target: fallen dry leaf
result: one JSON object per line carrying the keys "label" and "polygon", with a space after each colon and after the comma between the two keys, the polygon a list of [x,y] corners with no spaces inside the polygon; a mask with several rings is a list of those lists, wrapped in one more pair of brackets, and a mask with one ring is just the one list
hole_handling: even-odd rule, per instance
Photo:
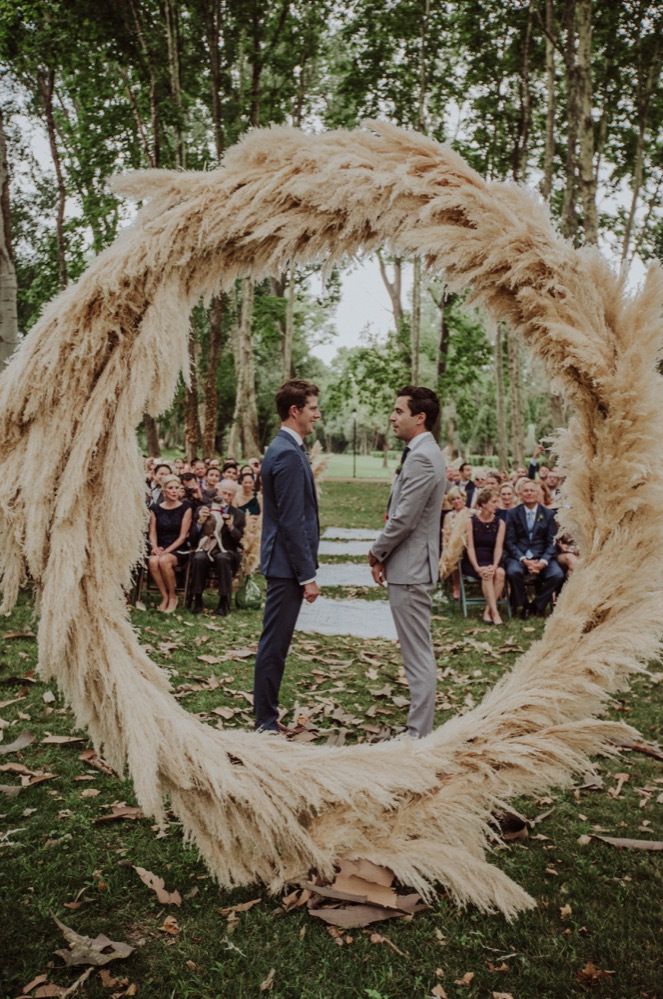
{"label": "fallen dry leaf", "polygon": [[95,824],[99,824],[105,822],[123,820],[135,820],[144,818],[144,814],[140,808],[136,806],[130,806],[123,803],[112,805],[110,814],[101,816],[95,819]]}
{"label": "fallen dry leaf", "polygon": [[87,749],[79,754],[79,760],[107,775],[114,775],[114,772],[107,762],[97,755],[94,749]]}
{"label": "fallen dry leaf", "polygon": [[370,933],[370,942],[373,944],[384,944],[394,951],[396,953],[403,957],[407,957],[408,955],[397,947],[390,939],[383,935],[376,932]]}
{"label": "fallen dry leaf", "polygon": [[38,987],[33,994],[34,999],[53,999],[53,997],[59,997],[59,999],[66,996],[68,991],[65,987],[57,985],[53,983],[46,982],[46,983]]}
{"label": "fallen dry leaf", "polygon": [[511,993],[497,992],[493,991],[491,994],[491,999],[515,999]]}
{"label": "fallen dry leaf", "polygon": [[431,996],[435,997],[435,999],[448,999],[448,995],[442,986],[438,984],[431,989]]}
{"label": "fallen dry leaf", "polygon": [[589,961],[581,970],[576,973],[576,979],[581,982],[586,983],[595,983],[614,975],[614,971],[609,971],[603,970],[595,966],[593,962]]}
{"label": "fallen dry leaf", "polygon": [[659,851],[663,850],[663,841],[653,840],[642,840],[626,838],[611,837],[599,835],[591,835],[593,839],[599,840],[613,846],[628,849],[635,849],[653,851]]}
{"label": "fallen dry leaf", "polygon": [[171,915],[166,917],[160,928],[164,932],[170,935],[175,936],[181,932],[181,929],[177,921],[174,916]]}
{"label": "fallen dry leaf", "polygon": [[475,972],[467,972],[459,979],[455,980],[456,985],[469,987],[471,984],[475,976]]}
{"label": "fallen dry leaf", "polygon": [[570,904],[566,904],[560,907],[560,916],[562,920],[566,920],[570,918],[572,914],[572,908]]}
{"label": "fallen dry leaf", "polygon": [[41,744],[63,745],[83,742],[87,741],[86,737],[82,737],[58,735],[48,735],[41,740]]}
{"label": "fallen dry leaf", "polygon": [[2,636],[4,640],[11,640],[29,638],[34,638],[36,637],[34,633],[30,631],[17,631],[11,632],[5,632]]}
{"label": "fallen dry leaf", "polygon": [[261,992],[263,992],[271,990],[273,986],[275,974],[275,968],[271,968],[266,978],[261,982],[259,987]]}
{"label": "fallen dry leaf", "polygon": [[615,799],[618,798],[622,790],[624,784],[630,780],[630,773],[617,773],[613,775],[617,783],[616,783],[615,787],[608,789],[608,794]]}
{"label": "fallen dry leaf", "polygon": [[24,694],[18,697],[3,701],[0,702],[0,710],[5,708],[24,699],[27,695]]}
{"label": "fallen dry leaf", "polygon": [[35,741],[36,737],[32,732],[26,730],[19,735],[12,743],[4,744],[0,744],[0,754],[7,754],[13,752],[17,752],[31,744]]}
{"label": "fallen dry leaf", "polygon": [[62,932],[69,946],[68,950],[62,949],[54,951],[68,966],[83,965],[103,966],[114,960],[126,959],[133,952],[134,948],[123,942],[113,941],[101,933],[94,939],[78,934],[54,916],[54,920]]}
{"label": "fallen dry leaf", "polygon": [[27,994],[37,986],[46,982],[48,976],[45,974],[41,974],[32,979],[27,985],[23,987],[22,992],[23,995]]}
{"label": "fallen dry leaf", "polygon": [[367,926],[372,923],[395,918],[403,917],[404,913],[397,910],[374,906],[359,904],[345,907],[331,908],[309,908],[310,915],[332,925],[347,929]]}
{"label": "fallen dry leaf", "polygon": [[219,911],[221,915],[225,917],[242,912],[248,911],[261,902],[261,898],[258,898],[230,907],[221,908]]}
{"label": "fallen dry leaf", "polygon": [[165,890],[165,884],[164,880],[153,873],[141,867],[134,865],[134,869],[143,883],[155,893],[160,903],[166,905],[173,904],[179,906],[183,903],[180,893],[177,891],[170,893]]}

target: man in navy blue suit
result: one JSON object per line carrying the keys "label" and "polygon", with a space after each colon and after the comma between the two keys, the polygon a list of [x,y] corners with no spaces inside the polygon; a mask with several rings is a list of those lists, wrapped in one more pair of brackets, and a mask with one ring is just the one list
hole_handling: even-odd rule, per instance
{"label": "man in navy blue suit", "polygon": [[318,564],[319,524],[315,482],[303,441],[312,431],[320,415],[318,404],[319,388],[310,381],[294,379],[285,383],[276,394],[276,407],[281,420],[281,429],[268,448],[261,469],[263,492],[263,513],[261,547],[261,570],[267,580],[267,592],[261,636],[256,657],[254,679],[254,708],[256,729],[278,733],[278,696],[286,658],[303,599],[313,603],[320,592],[315,579]]}
{"label": "man in navy blue suit", "polygon": [[[533,613],[542,616],[553,594],[561,589],[564,579],[564,574],[555,557],[555,539],[557,528],[553,511],[547,509],[539,503],[540,489],[534,481],[527,480],[520,489],[522,504],[508,511],[505,543],[506,573],[511,589],[512,607],[515,613],[519,610],[524,619]],[[536,577],[536,597],[532,604],[528,603],[525,586],[525,578],[528,574]]]}

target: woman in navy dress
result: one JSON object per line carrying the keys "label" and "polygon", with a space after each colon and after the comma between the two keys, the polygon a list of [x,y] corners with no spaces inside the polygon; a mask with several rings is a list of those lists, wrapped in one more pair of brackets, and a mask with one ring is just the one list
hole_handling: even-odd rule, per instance
{"label": "woman in navy dress", "polygon": [[153,504],[150,509],[149,536],[150,543],[149,570],[161,594],[162,600],[157,610],[171,614],[177,607],[175,568],[186,556],[183,551],[188,547],[188,539],[191,526],[192,515],[191,504],[179,499],[180,481],[177,476],[168,476],[163,483],[163,498],[159,504]]}
{"label": "woman in navy dress", "polygon": [[486,602],[483,615],[484,622],[499,625],[503,624],[497,605],[504,588],[505,573],[500,564],[502,556],[506,527],[504,521],[497,516],[498,502],[498,494],[494,488],[482,488],[477,497],[476,504],[477,511],[467,525],[467,541],[462,570],[464,574],[479,580]]}

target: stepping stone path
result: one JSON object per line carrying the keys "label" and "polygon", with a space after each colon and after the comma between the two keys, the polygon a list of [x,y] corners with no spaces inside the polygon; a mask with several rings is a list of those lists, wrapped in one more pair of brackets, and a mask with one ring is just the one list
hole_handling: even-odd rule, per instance
{"label": "stepping stone path", "polygon": [[319,547],[319,556],[326,556],[337,555],[346,556],[366,556],[372,544],[372,540],[351,540],[339,541],[321,540]]}
{"label": "stepping stone path", "polygon": [[322,539],[350,540],[373,541],[377,538],[378,532],[374,530],[359,528],[345,528],[327,527],[322,535]]}
{"label": "stepping stone path", "polygon": [[317,571],[316,579],[321,588],[338,586],[357,587],[373,587],[377,585],[373,579],[368,564],[346,563],[322,563]]}
{"label": "stepping stone path", "polygon": [[296,627],[298,631],[328,635],[342,635],[368,639],[375,638],[395,641],[397,637],[395,627],[388,602],[381,600],[339,600],[327,598],[321,596],[312,604],[303,603]]}

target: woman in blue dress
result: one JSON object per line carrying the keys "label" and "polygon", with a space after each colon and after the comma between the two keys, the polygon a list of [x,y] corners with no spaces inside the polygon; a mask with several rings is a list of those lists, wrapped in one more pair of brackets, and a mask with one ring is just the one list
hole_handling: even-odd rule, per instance
{"label": "woman in blue dress", "polygon": [[504,521],[497,516],[498,502],[498,493],[493,487],[482,488],[476,499],[476,513],[467,524],[467,541],[462,570],[465,575],[471,576],[479,581],[486,601],[483,616],[484,622],[499,625],[503,624],[497,605],[503,591],[505,582],[505,573],[501,564],[506,526]]}

